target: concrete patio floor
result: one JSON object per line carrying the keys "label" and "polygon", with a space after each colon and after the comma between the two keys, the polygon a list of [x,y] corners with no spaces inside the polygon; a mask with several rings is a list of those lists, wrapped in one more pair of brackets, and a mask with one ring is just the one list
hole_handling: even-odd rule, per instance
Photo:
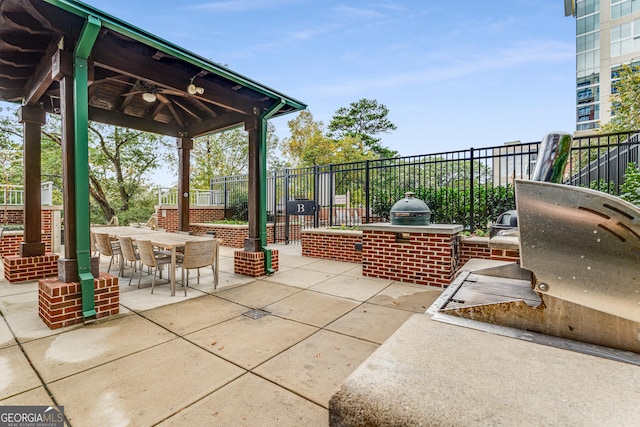
{"label": "concrete patio floor", "polygon": [[[178,285],[176,295],[171,298],[166,280],[157,282],[154,294],[150,294],[151,277],[143,273],[141,289],[136,288],[137,276],[128,287],[129,267],[120,281],[121,315],[95,322],[51,331],[37,315],[37,282],[12,284],[0,279],[0,405],[62,405],[70,426],[185,426],[210,425],[317,426],[328,425],[328,402],[335,389],[397,329],[413,314],[424,312],[439,295],[441,289],[363,277],[360,265],[301,257],[299,246],[279,246],[280,269],[275,275],[258,279],[235,275],[233,271],[233,248],[221,248],[219,288],[213,291],[211,272],[203,269],[199,285],[192,276],[186,299]],[[253,309],[261,309],[270,313],[255,320],[243,314]],[[103,257],[101,267],[106,270],[108,260]]]}

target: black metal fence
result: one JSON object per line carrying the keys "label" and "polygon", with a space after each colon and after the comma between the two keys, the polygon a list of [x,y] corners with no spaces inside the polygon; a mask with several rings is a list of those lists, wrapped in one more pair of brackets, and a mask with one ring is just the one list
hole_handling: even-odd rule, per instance
{"label": "black metal fence", "polygon": [[[302,228],[340,226],[347,227],[373,222],[387,221],[391,206],[410,190],[430,206],[433,223],[458,223],[470,230],[485,229],[504,211],[515,208],[514,182],[518,179],[530,179],[537,159],[539,142],[532,142],[405,157],[281,170],[269,173],[267,187],[267,208],[269,221],[284,223],[285,227],[275,237],[275,241],[294,242],[288,225],[295,224]],[[638,164],[638,135],[633,133],[575,138],[569,162],[567,184],[589,187],[618,195],[628,162]],[[243,175],[211,179],[211,189],[224,195],[226,218],[247,219],[247,177]],[[299,215],[295,212],[287,212],[287,201],[315,201],[314,215]]]}

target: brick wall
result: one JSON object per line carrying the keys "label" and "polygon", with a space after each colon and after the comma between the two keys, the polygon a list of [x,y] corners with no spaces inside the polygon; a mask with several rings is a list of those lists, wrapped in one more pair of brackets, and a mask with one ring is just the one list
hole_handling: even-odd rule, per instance
{"label": "brick wall", "polygon": [[[211,232],[215,233],[215,237],[220,240],[220,244],[223,246],[238,248],[244,248],[244,239],[248,238],[248,225],[220,224],[211,224],[195,223],[190,225],[190,232],[197,235],[205,235]],[[273,223],[267,225],[267,244],[274,243]],[[300,231],[300,224],[292,224],[290,227],[291,232],[299,235]],[[278,232],[280,233],[285,224],[278,224]]]}
{"label": "brick wall", "polygon": [[23,206],[7,206],[6,209],[3,205],[0,209],[0,224],[23,224]]}
{"label": "brick wall", "polygon": [[58,276],[58,268],[57,263],[59,255],[48,253],[43,256],[27,257],[20,257],[17,255],[11,255],[4,257],[4,275],[6,280],[11,283],[21,282],[49,277]]}
{"label": "brick wall", "polygon": [[481,259],[491,259],[491,251],[488,244],[490,238],[486,237],[463,237],[460,243],[460,256],[459,267],[463,266],[467,262],[472,258]]}
{"label": "brick wall", "polygon": [[[63,283],[57,279],[43,279],[39,281],[38,293],[39,307],[39,315],[51,330],[83,322],[81,284],[76,282]],[[119,314],[119,292],[118,277],[101,272],[99,277],[94,279],[95,305],[96,319]]]}
{"label": "brick wall", "polygon": [[301,231],[302,249],[302,256],[358,263],[362,263],[362,250],[356,250],[355,245],[357,244],[362,245],[363,239],[361,231],[321,229],[312,229]]}
{"label": "brick wall", "polygon": [[[24,240],[23,235],[23,231],[4,231],[2,239],[0,241],[0,258],[7,256],[19,254],[20,245]],[[55,208],[47,209],[43,208],[41,212],[41,218],[42,242],[45,243],[45,252],[52,252],[53,234],[53,222],[54,210],[58,210],[61,208]],[[13,209],[8,211],[9,215],[13,222],[9,222],[9,224],[23,224],[23,214],[22,207],[12,207]]]}
{"label": "brick wall", "polygon": [[[224,207],[213,207],[191,206],[190,209],[189,220],[190,224],[216,221],[224,219]],[[158,222],[158,228],[165,229],[170,232],[178,230],[178,211],[177,206],[164,206],[160,207],[156,207],[156,211]]]}
{"label": "brick wall", "polygon": [[205,235],[211,232],[215,234],[215,238],[219,240],[221,245],[224,246],[236,248],[244,248],[244,239],[248,238],[248,225],[216,224],[190,224],[190,231],[197,235]]}
{"label": "brick wall", "polygon": [[520,257],[519,250],[515,250],[496,248],[491,248],[491,252],[490,259],[494,260],[514,262],[520,262]]}
{"label": "brick wall", "polygon": [[455,274],[454,264],[452,256],[456,235],[423,233],[411,232],[407,242],[396,242],[396,232],[373,230],[363,230],[363,250],[362,255],[363,275],[411,283],[435,286],[446,286],[450,284]]}
{"label": "brick wall", "polygon": [[[234,273],[237,274],[253,277],[258,277],[266,275],[266,272],[264,262],[264,252],[246,252],[242,250],[238,250],[234,252]],[[279,257],[278,250],[272,250],[272,269],[277,272],[279,268]]]}

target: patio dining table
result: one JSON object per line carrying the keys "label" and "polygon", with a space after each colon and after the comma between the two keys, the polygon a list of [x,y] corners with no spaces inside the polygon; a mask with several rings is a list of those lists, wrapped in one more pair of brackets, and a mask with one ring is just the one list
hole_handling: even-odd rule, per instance
{"label": "patio dining table", "polygon": [[[156,231],[148,229],[129,226],[103,226],[101,227],[92,227],[91,231],[99,233],[107,233],[111,238],[126,237],[130,237],[134,240],[149,240],[152,245],[163,248],[170,251],[171,255],[170,283],[171,291],[171,296],[175,296],[175,289],[177,261],[176,253],[179,248],[184,248],[187,242],[192,241],[201,241],[212,240],[212,237],[191,235],[187,234],[166,232],[167,231]],[[218,268],[218,257],[216,253],[215,270],[217,276]]]}

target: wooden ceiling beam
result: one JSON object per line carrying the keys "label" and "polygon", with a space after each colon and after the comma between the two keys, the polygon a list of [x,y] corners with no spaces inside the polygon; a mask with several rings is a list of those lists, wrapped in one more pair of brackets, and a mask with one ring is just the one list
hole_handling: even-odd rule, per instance
{"label": "wooden ceiling beam", "polygon": [[1,19],[4,21],[6,26],[35,35],[50,34],[50,31],[45,30],[41,29],[34,29],[24,23],[18,22],[19,18],[26,16],[20,13],[9,13],[3,12],[1,15]]}
{"label": "wooden ceiling beam", "polygon": [[56,33],[63,33],[62,29],[57,27],[53,25],[51,21],[44,17],[32,3],[31,0],[21,0],[20,3],[25,10],[32,17],[46,29],[50,30]]}
{"label": "wooden ceiling beam", "polygon": [[190,137],[197,137],[212,133],[234,128],[244,123],[248,116],[234,112],[232,112],[218,116],[218,117],[203,121],[190,126],[187,130],[187,135]]}
{"label": "wooden ceiling beam", "polygon": [[179,107],[192,117],[199,121],[203,120],[202,119],[201,117],[186,106],[174,98],[170,101]]}
{"label": "wooden ceiling beam", "polygon": [[2,52],[2,56],[0,58],[0,64],[5,65],[16,68],[29,68],[35,66],[38,62],[41,55],[33,54],[14,53],[8,52]]}
{"label": "wooden ceiling beam", "polygon": [[181,116],[176,110],[171,103],[165,103],[166,106],[169,110],[171,114],[174,118],[177,124],[182,128],[186,127],[185,126],[184,122]]}
{"label": "wooden ceiling beam", "polygon": [[54,81],[59,79],[64,75],[73,75],[71,54],[58,48],[60,38],[51,42],[45,54],[28,81],[25,86],[24,105],[32,105],[37,103]]}
{"label": "wooden ceiling beam", "polygon": [[[186,89],[192,76],[187,75],[179,70],[159,61],[139,56],[133,61],[131,51],[112,44],[100,43],[98,42],[93,50],[92,56],[95,64],[103,68],[146,81],[159,87],[184,92],[187,97]],[[202,80],[198,84],[205,89],[204,95],[193,96],[201,101],[209,103],[244,114],[251,114],[253,106],[250,102],[240,99],[237,93]]]}
{"label": "wooden ceiling beam", "polygon": [[89,120],[121,127],[129,128],[142,131],[175,137],[179,136],[183,133],[181,129],[169,124],[158,122],[152,120],[130,116],[122,113],[110,111],[93,107],[89,107]]}

